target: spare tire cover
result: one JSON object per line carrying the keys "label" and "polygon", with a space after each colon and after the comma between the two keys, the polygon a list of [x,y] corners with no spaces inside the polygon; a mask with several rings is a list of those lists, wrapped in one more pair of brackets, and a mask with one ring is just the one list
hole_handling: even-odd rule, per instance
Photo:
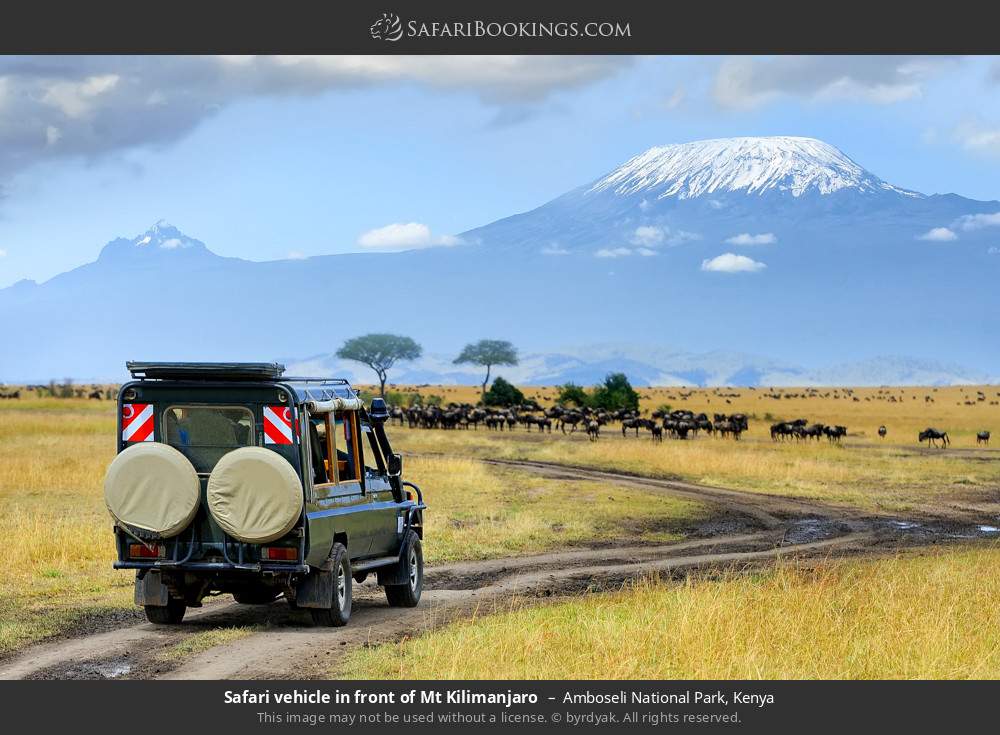
{"label": "spare tire cover", "polygon": [[132,445],[117,455],[108,468],[104,484],[105,501],[109,512],[120,523],[164,537],[176,536],[188,526],[196,514],[200,500],[200,483],[196,471],[188,459],[178,450],[168,445],[155,442],[145,442]]}
{"label": "spare tire cover", "polygon": [[292,529],[302,512],[303,500],[302,485],[294,468],[283,456],[262,447],[244,447],[229,452],[219,460],[209,478],[207,489],[208,507],[214,519],[230,536],[248,543],[265,543],[279,538]]}

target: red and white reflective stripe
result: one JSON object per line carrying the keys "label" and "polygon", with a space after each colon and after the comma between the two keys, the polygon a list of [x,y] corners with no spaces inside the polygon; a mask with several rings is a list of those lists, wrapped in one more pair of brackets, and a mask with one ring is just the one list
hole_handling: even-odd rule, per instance
{"label": "red and white reflective stripe", "polygon": [[292,413],[290,407],[280,406],[264,406],[263,411],[263,425],[265,436],[265,444],[292,444]]}
{"label": "red and white reflective stripe", "polygon": [[152,404],[122,404],[122,440],[126,442],[154,441],[154,420]]}

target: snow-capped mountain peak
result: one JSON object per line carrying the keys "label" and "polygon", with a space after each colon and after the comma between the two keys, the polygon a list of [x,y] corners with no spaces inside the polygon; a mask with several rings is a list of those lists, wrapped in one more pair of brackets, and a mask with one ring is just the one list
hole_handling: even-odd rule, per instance
{"label": "snow-capped mountain peak", "polygon": [[119,238],[107,244],[101,252],[100,259],[117,258],[135,258],[156,253],[168,254],[184,251],[201,254],[209,252],[201,241],[189,237],[168,222],[161,219],[144,232],[131,239]]}
{"label": "snow-capped mountain peak", "polygon": [[775,137],[744,137],[708,140],[654,147],[636,156],[594,184],[587,193],[609,191],[619,195],[653,194],[658,198],[675,197],[685,199],[714,194],[737,192],[756,195],[768,193],[789,194],[796,197],[813,192],[825,195],[849,188],[865,194],[892,193],[909,197],[919,197],[923,195],[890,185],[860,166],[835,147],[817,139],[802,137],[779,136]]}

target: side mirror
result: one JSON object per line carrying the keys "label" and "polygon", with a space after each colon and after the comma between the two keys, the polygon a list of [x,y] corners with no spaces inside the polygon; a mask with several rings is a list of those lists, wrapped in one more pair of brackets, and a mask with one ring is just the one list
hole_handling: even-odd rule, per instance
{"label": "side mirror", "polygon": [[391,453],[387,459],[387,466],[388,474],[393,477],[397,477],[401,476],[402,470],[402,456],[398,453]]}
{"label": "side mirror", "polygon": [[368,412],[371,419],[375,421],[383,422],[389,418],[390,414],[385,400],[381,398],[373,398]]}

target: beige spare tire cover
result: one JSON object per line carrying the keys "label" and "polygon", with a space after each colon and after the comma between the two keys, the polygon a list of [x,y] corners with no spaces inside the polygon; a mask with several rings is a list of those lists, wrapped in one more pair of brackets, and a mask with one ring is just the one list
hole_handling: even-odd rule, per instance
{"label": "beige spare tire cover", "polygon": [[260,447],[243,447],[225,454],[217,463],[209,478],[207,489],[208,507],[214,519],[231,536],[247,543],[265,543],[279,538],[292,529],[302,512],[303,500],[302,485],[295,470],[285,458],[273,451]]}
{"label": "beige spare tire cover", "polygon": [[132,445],[117,455],[108,468],[104,484],[105,499],[108,510],[119,523],[163,537],[176,536],[188,526],[196,514],[200,500],[200,487],[198,475],[189,460],[178,450],[168,445],[155,442],[145,442]]}

